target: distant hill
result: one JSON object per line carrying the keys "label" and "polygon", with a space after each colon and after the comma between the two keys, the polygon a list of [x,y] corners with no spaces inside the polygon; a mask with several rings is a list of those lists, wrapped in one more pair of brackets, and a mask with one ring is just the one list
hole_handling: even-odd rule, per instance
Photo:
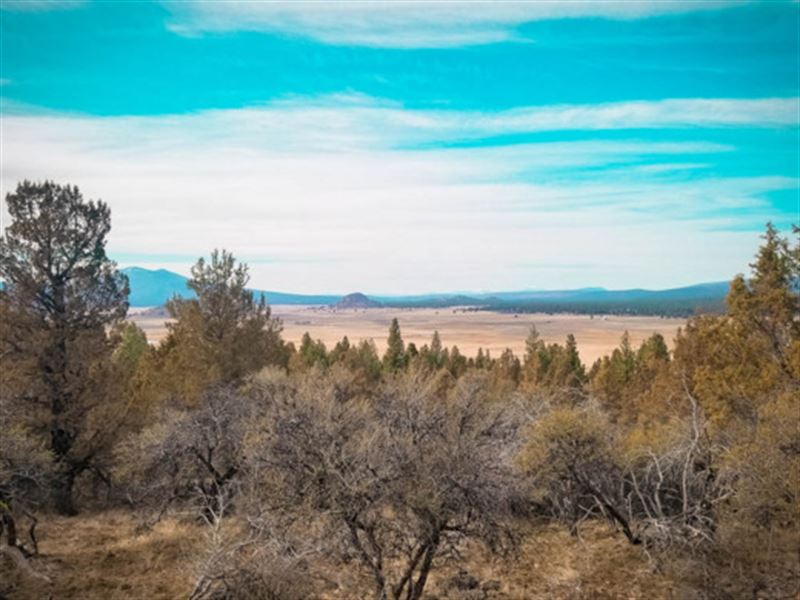
{"label": "distant hill", "polygon": [[131,306],[136,307],[158,306],[162,305],[175,294],[188,299],[195,296],[194,292],[186,286],[187,278],[183,276],[164,269],[150,270],[138,267],[130,267],[121,270],[128,276],[130,289],[129,302]]}
{"label": "distant hill", "polygon": [[383,306],[381,303],[371,299],[362,293],[352,293],[345,296],[332,306],[337,309],[357,309],[378,308]]}
{"label": "distant hill", "polygon": [[574,290],[540,290],[463,294],[436,294],[411,296],[375,297],[387,306],[402,307],[434,307],[438,308],[462,306],[513,312],[532,312],[616,314],[686,316],[699,312],[720,312],[724,310],[724,301],[730,282],[724,281],[657,291],[640,289],[622,290],[607,290],[603,288],[586,288]]}
{"label": "distant hill", "polygon": [[686,316],[698,313],[718,313],[724,311],[724,301],[729,289],[729,282],[724,281],[657,291],[640,289],[622,290],[606,290],[602,289],[578,290],[571,292],[543,292],[519,298],[502,299],[498,302],[489,304],[494,308],[518,312],[572,312],[581,313]]}
{"label": "distant hill", "polygon": [[[176,273],[164,269],[150,270],[138,267],[129,267],[121,270],[129,277],[130,289],[129,303],[133,307],[140,307],[161,306],[174,295],[190,298],[195,296],[194,292],[187,287],[188,278]],[[312,295],[294,294],[270,291],[252,290],[257,294],[263,293],[270,304],[305,305],[325,305],[337,302],[342,298],[338,295]]]}
{"label": "distant hill", "polygon": [[[699,312],[721,312],[724,308],[724,300],[729,288],[729,282],[713,282],[678,288],[657,291],[640,289],[620,290],[607,290],[603,288],[585,288],[574,290],[534,290],[482,293],[428,294],[401,296],[367,296],[361,293],[350,294],[344,297],[337,295],[309,295],[253,290],[264,294],[269,304],[333,306],[337,308],[374,308],[380,306],[403,308],[421,307],[442,308],[460,306],[512,312],[542,312],[563,313],[686,316]],[[133,307],[161,306],[175,294],[186,298],[195,296],[186,286],[187,277],[163,269],[152,270],[136,267],[122,269],[129,277],[131,290],[130,303]]]}

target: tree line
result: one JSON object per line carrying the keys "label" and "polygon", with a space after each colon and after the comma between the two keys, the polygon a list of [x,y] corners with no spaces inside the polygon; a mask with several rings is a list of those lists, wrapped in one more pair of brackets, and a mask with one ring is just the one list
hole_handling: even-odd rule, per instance
{"label": "tree line", "polygon": [[[197,297],[171,299],[167,339],[154,346],[127,317],[127,281],[104,251],[111,225],[108,205],[84,199],[76,187],[23,181],[6,199],[11,221],[0,244],[0,423],[0,547],[21,569],[38,549],[35,525],[53,511],[66,514],[123,506],[137,514],[146,528],[167,514],[185,514],[201,523],[206,541],[193,585],[192,598],[303,597],[315,594],[312,557],[332,557],[371,580],[375,598],[421,599],[432,570],[458,558],[467,539],[502,557],[519,549],[520,523],[558,523],[577,536],[583,523],[603,521],[699,597],[792,596],[800,583],[797,555],[800,508],[800,249],[769,224],[749,276],[733,278],[723,314],[693,316],[677,335],[672,351],[658,333],[634,348],[626,332],[617,349],[588,368],[581,361],[574,337],[548,345],[532,327],[522,354],[464,356],[456,346],[446,348],[437,332],[421,347],[403,342],[399,321],[392,320],[382,357],[372,341],[351,342],[346,336],[332,348],[306,334],[297,346],[282,339],[281,325],[263,299],[247,289],[249,269],[225,249],[195,264],[189,284]],[[277,572],[294,574],[296,585],[275,591]]]}

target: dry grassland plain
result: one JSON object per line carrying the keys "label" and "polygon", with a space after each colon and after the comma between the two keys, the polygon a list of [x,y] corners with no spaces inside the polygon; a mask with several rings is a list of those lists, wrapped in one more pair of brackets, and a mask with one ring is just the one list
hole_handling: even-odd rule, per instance
{"label": "dry grassland plain", "polygon": [[[429,342],[434,331],[438,331],[445,346],[457,346],[462,354],[474,357],[479,347],[490,351],[495,358],[508,347],[518,356],[524,355],[524,342],[531,325],[535,325],[544,341],[563,343],[568,333],[575,335],[580,355],[585,364],[590,365],[598,358],[611,352],[617,347],[624,332],[628,331],[634,347],[655,332],[661,333],[670,346],[679,327],[685,324],[685,319],[630,316],[596,316],[565,314],[518,314],[487,311],[465,311],[457,308],[435,309],[431,308],[415,309],[382,308],[339,310],[328,307],[275,305],[272,313],[283,321],[283,338],[298,344],[305,332],[324,342],[329,349],[345,336],[353,343],[363,339],[373,339],[381,355],[384,351],[390,323],[393,317],[398,318],[404,340],[420,346]],[[159,342],[166,334],[164,318],[134,313],[130,318],[143,328],[151,342]]]}

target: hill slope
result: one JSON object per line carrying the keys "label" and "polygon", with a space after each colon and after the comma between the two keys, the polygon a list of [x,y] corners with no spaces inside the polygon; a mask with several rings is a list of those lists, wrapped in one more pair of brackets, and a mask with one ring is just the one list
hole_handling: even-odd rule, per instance
{"label": "hill slope", "polygon": [[130,288],[129,302],[131,306],[138,307],[163,305],[172,296],[177,295],[187,298],[194,297],[195,293],[186,286],[187,278],[178,274],[164,269],[150,270],[138,267],[130,267],[121,270],[128,276]]}
{"label": "hill slope", "polygon": [[382,306],[381,303],[371,299],[365,295],[357,292],[346,295],[333,305],[334,308],[339,309],[355,309],[378,308]]}
{"label": "hill slope", "polygon": [[[179,274],[164,269],[150,270],[138,267],[129,267],[121,270],[129,277],[130,289],[129,303],[133,307],[161,306],[174,295],[186,298],[194,297],[194,292],[187,287],[187,278]],[[264,294],[269,304],[310,305],[332,304],[340,300],[342,296],[334,295],[312,295],[292,294],[272,291],[252,290],[257,294]]]}

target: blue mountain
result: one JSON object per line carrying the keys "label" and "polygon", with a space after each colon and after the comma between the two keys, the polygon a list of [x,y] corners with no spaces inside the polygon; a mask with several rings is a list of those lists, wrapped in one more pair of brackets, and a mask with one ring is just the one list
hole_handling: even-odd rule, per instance
{"label": "blue mountain", "polygon": [[138,267],[129,267],[121,270],[128,277],[130,289],[129,302],[132,307],[161,306],[170,298],[176,295],[186,298],[190,298],[195,296],[194,292],[187,287],[187,278],[181,275],[164,269],[150,270]]}
{"label": "blue mountain", "polygon": [[[132,307],[147,307],[160,306],[175,295],[185,298],[191,298],[195,296],[194,292],[187,287],[188,278],[179,274],[164,269],[152,270],[136,267],[129,267],[121,270],[128,276],[130,288],[129,302]],[[268,304],[290,304],[294,305],[307,304],[312,305],[337,303],[342,297],[338,295],[312,295],[292,294],[272,291],[252,290],[257,294],[264,293]]]}
{"label": "blue mountain", "polygon": [[[724,308],[724,299],[729,287],[729,282],[715,282],[665,290],[607,290],[603,288],[585,288],[574,290],[532,290],[488,293],[428,294],[400,296],[378,296],[364,297],[366,302],[392,307],[442,307],[465,306],[517,312],[541,312],[610,313],[671,315],[687,315],[697,312],[721,312]],[[135,307],[161,306],[174,295],[189,298],[195,295],[187,286],[187,278],[165,269],[151,270],[138,267],[131,267],[121,270],[128,276],[130,284],[130,305]],[[269,304],[299,305],[333,305],[343,300],[341,295],[314,295],[294,294],[272,291],[252,290],[264,294]]]}

